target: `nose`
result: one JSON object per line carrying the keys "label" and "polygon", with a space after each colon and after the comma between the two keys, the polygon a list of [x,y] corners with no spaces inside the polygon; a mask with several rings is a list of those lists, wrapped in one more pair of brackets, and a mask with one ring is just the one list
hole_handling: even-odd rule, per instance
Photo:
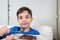
{"label": "nose", "polygon": [[26,18],[23,18],[22,21],[25,22],[26,20]]}

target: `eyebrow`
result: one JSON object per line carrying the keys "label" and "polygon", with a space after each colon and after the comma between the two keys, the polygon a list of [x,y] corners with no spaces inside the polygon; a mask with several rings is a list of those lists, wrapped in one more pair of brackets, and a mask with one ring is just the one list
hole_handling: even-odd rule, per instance
{"label": "eyebrow", "polygon": [[25,15],[28,16],[30,15]]}
{"label": "eyebrow", "polygon": [[[28,15],[24,15],[27,16],[32,16],[30,15],[26,14]],[[19,17],[24,17],[20,15]]]}

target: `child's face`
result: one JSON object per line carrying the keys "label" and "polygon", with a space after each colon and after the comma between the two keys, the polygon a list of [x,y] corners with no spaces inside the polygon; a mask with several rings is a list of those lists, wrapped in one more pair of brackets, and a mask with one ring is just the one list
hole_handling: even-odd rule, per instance
{"label": "child's face", "polygon": [[30,14],[29,15],[28,11],[24,11],[18,15],[18,20],[17,20],[20,26],[24,28],[29,27],[31,22],[32,22],[32,18]]}

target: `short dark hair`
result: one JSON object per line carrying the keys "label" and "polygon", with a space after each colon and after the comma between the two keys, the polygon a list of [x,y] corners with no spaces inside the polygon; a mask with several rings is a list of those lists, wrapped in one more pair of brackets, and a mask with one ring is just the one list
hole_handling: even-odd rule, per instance
{"label": "short dark hair", "polygon": [[18,19],[18,15],[24,11],[28,11],[28,12],[31,16],[32,18],[32,11],[27,7],[22,7],[18,9],[17,13],[17,17]]}

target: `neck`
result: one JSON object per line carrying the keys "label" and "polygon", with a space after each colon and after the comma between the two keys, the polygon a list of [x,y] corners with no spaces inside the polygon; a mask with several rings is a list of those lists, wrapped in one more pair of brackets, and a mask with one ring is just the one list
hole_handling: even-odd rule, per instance
{"label": "neck", "polygon": [[30,29],[30,27],[25,27],[27,28],[21,28],[21,31],[28,32]]}

